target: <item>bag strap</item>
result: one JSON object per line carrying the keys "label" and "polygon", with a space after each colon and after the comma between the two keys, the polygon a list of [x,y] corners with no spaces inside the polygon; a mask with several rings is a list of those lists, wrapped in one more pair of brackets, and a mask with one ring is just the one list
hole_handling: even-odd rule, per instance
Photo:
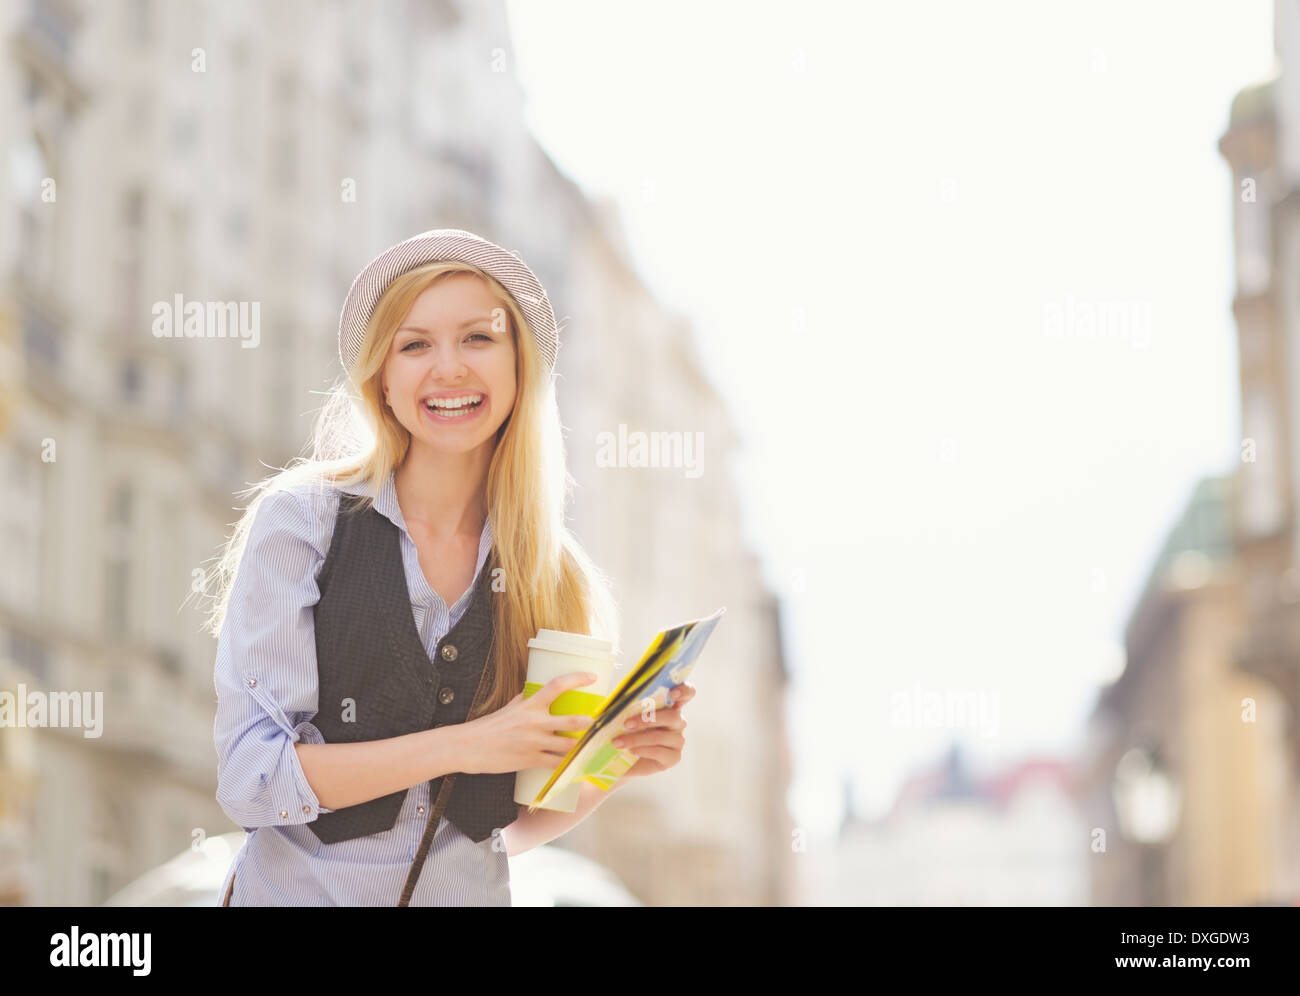
{"label": "bag strap", "polygon": [[[398,906],[408,906],[447,803],[458,772],[452,772],[445,775],[436,800],[432,806],[423,836],[411,869],[408,875]],[[488,674],[492,667],[491,652],[495,634],[493,633],[478,686],[467,716],[467,722],[472,717],[483,696],[488,683]]]}

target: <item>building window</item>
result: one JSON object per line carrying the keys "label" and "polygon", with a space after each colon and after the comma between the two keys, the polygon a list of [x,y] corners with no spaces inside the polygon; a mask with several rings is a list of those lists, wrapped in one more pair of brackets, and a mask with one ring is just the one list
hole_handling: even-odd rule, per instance
{"label": "building window", "polygon": [[123,482],[112,491],[106,535],[105,620],[109,632],[120,637],[128,635],[130,628],[130,559],[132,542],[133,494],[130,484]]}
{"label": "building window", "polygon": [[133,39],[138,46],[142,48],[147,46],[152,39],[152,19],[151,0],[134,0],[132,11],[131,26]]}
{"label": "building window", "polygon": [[143,278],[143,254],[145,206],[143,192],[135,187],[124,192],[121,204],[121,231],[118,284],[121,329],[129,335],[139,330],[143,321],[140,310]]}
{"label": "building window", "polygon": [[50,375],[56,374],[60,366],[62,354],[61,332],[58,325],[32,306],[23,306],[23,342],[26,355],[33,366],[42,368]]}
{"label": "building window", "polygon": [[179,291],[183,291],[189,281],[190,261],[190,251],[192,231],[192,217],[189,209],[183,205],[175,205],[170,212],[171,264],[172,272],[171,277],[172,287]]}
{"label": "building window", "polygon": [[122,207],[122,222],[133,231],[138,233],[142,229],[144,215],[143,194],[138,188],[133,188],[124,195]]}
{"label": "building window", "polygon": [[158,660],[161,671],[170,678],[179,678],[183,672],[183,662],[180,654],[172,649],[166,648],[158,651]]}
{"label": "building window", "polygon": [[277,77],[275,92],[275,112],[271,159],[274,181],[279,189],[289,191],[297,180],[297,102],[299,86],[296,76],[291,72],[285,71]]}
{"label": "building window", "polygon": [[139,90],[132,96],[130,105],[128,126],[132,134],[137,138],[143,138],[149,129],[152,115],[152,99],[148,90]]}
{"label": "building window", "polygon": [[39,601],[43,586],[43,571],[45,487],[45,474],[51,466],[41,463],[36,453],[11,447],[5,453],[7,468],[5,481],[6,497],[0,504],[0,549],[4,550],[5,569],[0,572],[0,589],[6,602],[21,611],[36,613],[40,607]]}
{"label": "building window", "polygon": [[178,364],[173,370],[172,413],[177,416],[181,416],[187,413],[189,405],[190,387],[190,374],[188,368]]}
{"label": "building window", "polygon": [[285,191],[291,191],[296,180],[296,139],[293,129],[292,119],[285,118],[281,126],[283,130],[274,137],[272,144],[272,156],[275,182],[278,189]]}
{"label": "building window", "polygon": [[48,0],[35,0],[31,5],[30,22],[34,28],[62,58],[67,58],[73,42],[73,28],[62,9],[63,4],[53,3]]}
{"label": "building window", "polygon": [[45,645],[39,641],[18,632],[11,632],[9,638],[11,659],[21,668],[41,683],[48,683],[51,677],[49,663],[49,656]]}
{"label": "building window", "polygon": [[234,248],[241,248],[248,242],[248,222],[246,214],[242,208],[232,207],[225,214],[225,228],[227,240]]}
{"label": "building window", "polygon": [[19,272],[24,280],[35,285],[42,285],[53,269],[55,204],[42,201],[43,183],[54,174],[40,139],[34,135],[25,135],[16,143],[10,155],[10,182],[18,212],[18,243],[16,247]]}
{"label": "building window", "polygon": [[138,360],[133,357],[123,361],[121,369],[121,395],[124,401],[133,403],[138,402],[141,391],[142,376]]}
{"label": "building window", "polygon": [[106,787],[101,787],[96,797],[92,798],[83,824],[86,833],[85,852],[89,869],[90,905],[100,905],[111,894],[122,876],[131,842],[137,838],[137,829],[130,816],[130,800],[121,797]]}
{"label": "building window", "polygon": [[173,118],[172,131],[173,150],[178,153],[187,153],[193,148],[196,138],[197,124],[193,112],[187,108],[176,111]]}

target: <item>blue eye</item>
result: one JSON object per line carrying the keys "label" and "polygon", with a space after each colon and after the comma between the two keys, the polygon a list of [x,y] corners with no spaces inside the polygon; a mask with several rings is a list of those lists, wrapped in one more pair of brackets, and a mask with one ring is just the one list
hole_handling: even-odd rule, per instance
{"label": "blue eye", "polygon": [[[409,351],[412,346],[419,345],[426,345],[425,341],[417,339],[409,342],[403,347],[401,351]],[[492,341],[491,337],[482,333],[474,333],[470,336],[470,340],[478,338],[488,342]]]}

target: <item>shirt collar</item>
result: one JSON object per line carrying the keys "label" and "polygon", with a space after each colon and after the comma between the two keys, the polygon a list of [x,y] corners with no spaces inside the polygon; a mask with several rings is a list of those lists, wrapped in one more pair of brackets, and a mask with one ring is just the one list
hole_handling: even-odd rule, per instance
{"label": "shirt collar", "polygon": [[[395,471],[390,471],[374,502],[374,507],[397,526],[403,532],[410,536],[397,499],[395,487]],[[494,540],[494,536],[489,512],[481,534],[476,573],[481,569]],[[368,493],[366,481],[340,489],[347,493],[357,495]]]}

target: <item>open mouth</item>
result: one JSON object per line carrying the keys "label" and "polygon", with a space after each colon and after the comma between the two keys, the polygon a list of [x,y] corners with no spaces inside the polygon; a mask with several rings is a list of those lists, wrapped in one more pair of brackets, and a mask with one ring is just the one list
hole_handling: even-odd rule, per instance
{"label": "open mouth", "polygon": [[423,406],[429,417],[438,422],[451,422],[472,419],[475,413],[480,410],[486,399],[486,395],[468,395],[464,397],[453,399],[435,404],[434,400],[426,400]]}

